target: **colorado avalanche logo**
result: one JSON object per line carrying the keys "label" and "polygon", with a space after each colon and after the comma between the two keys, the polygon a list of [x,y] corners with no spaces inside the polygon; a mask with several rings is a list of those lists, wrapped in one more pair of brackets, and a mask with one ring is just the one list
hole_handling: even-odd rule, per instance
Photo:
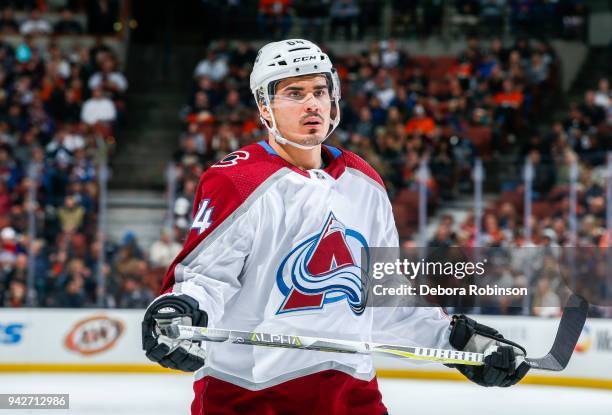
{"label": "colorado avalanche logo", "polygon": [[282,262],[278,269],[276,278],[278,287],[285,298],[278,310],[277,314],[303,310],[322,309],[325,304],[346,300],[352,311],[358,315],[364,312],[365,306],[365,290],[362,281],[362,269],[355,259],[353,252],[359,252],[360,248],[365,248],[366,261],[369,260],[368,246],[364,237],[359,233],[344,226],[331,212],[324,224],[321,232],[309,238],[291,251]]}
{"label": "colorado avalanche logo", "polygon": [[248,151],[238,150],[227,155],[221,160],[211,166],[217,168],[223,167],[227,167],[235,165],[241,160],[246,160],[250,157]]}

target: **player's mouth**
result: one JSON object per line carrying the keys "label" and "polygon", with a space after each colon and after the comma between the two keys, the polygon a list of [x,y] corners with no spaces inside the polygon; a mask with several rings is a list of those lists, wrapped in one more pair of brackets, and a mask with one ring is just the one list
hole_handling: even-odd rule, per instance
{"label": "player's mouth", "polygon": [[302,121],[302,125],[312,128],[316,128],[322,125],[323,124],[321,119],[317,116],[309,116]]}

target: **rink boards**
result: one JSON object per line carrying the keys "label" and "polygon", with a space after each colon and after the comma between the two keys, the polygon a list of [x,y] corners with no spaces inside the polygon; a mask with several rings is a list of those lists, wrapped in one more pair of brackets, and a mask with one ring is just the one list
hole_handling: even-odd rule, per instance
{"label": "rink boards", "polygon": [[[143,310],[116,310],[0,309],[0,372],[18,372],[35,371],[58,372],[158,372],[167,370],[150,363],[141,350],[141,322]],[[612,389],[612,319],[589,319],[585,327],[573,357],[565,371],[558,373],[533,371],[524,382],[555,385],[595,387]],[[478,321],[496,328],[506,337],[526,346],[529,356],[540,356],[546,353],[554,340],[558,319],[551,319],[531,317],[516,317],[478,316]],[[379,377],[435,379],[462,379],[458,372],[436,364],[414,364],[390,358],[376,359]]]}

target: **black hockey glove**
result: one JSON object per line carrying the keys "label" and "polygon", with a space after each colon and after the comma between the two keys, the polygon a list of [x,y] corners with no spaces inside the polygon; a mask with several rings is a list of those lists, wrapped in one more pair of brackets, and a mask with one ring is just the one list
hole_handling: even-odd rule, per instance
{"label": "black hockey glove", "polygon": [[189,372],[196,371],[204,365],[206,354],[199,342],[193,342],[186,340],[174,340],[165,335],[167,328],[173,325],[191,325],[206,327],[208,323],[208,317],[206,313],[198,308],[198,304],[196,300],[184,294],[176,294],[172,293],[160,296],[151,303],[147,309],[142,324],[142,336],[143,348],[148,358],[164,367]]}
{"label": "black hockey glove", "polygon": [[483,325],[464,315],[454,316],[451,325],[450,343],[455,349],[472,352],[485,353],[484,366],[463,365],[448,365],[456,368],[470,380],[482,386],[497,386],[506,387],[516,384],[526,375],[530,367],[522,358],[526,355],[525,349],[519,345],[506,339],[493,328]]}

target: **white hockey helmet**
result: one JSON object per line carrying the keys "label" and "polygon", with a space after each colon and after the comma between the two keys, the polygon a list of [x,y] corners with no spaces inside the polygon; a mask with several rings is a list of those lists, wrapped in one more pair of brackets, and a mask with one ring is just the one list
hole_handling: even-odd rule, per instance
{"label": "white hockey helmet", "polygon": [[[340,98],[340,85],[338,76],[328,56],[314,43],[304,39],[290,39],[282,41],[268,43],[259,50],[250,77],[250,87],[260,110],[260,118],[268,130],[280,144],[288,144],[301,149],[310,149],[314,147],[300,144],[284,138],[278,130],[271,106],[271,100],[274,95],[276,84],[282,79],[299,76],[317,74],[322,74],[327,77],[330,88],[330,96],[332,101],[331,120],[330,128],[325,138],[326,140],[339,124],[340,118],[339,102]],[[261,111],[262,107],[266,107],[271,115],[271,124],[263,118]]]}

